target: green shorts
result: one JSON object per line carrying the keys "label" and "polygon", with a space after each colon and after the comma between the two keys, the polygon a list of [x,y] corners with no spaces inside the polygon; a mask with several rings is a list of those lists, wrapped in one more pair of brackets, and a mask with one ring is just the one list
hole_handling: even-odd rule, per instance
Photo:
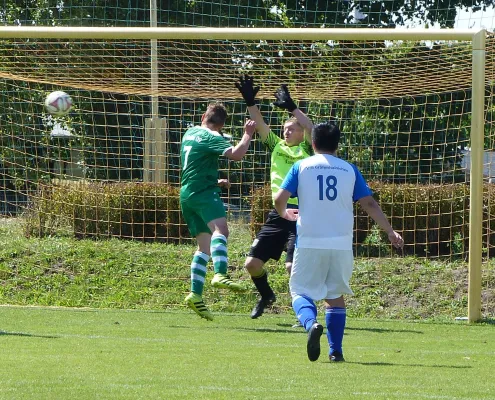
{"label": "green shorts", "polygon": [[207,224],[211,221],[219,218],[226,217],[225,207],[220,197],[218,192],[209,191],[194,195],[185,200],[181,199],[180,204],[183,217],[185,220],[192,237],[196,237],[201,233],[212,233]]}

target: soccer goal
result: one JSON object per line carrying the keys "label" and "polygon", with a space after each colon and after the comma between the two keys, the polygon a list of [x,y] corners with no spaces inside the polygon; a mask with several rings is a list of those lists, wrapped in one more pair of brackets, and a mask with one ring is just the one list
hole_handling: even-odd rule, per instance
{"label": "soccer goal", "polygon": [[[233,81],[241,74],[250,74],[261,87],[258,97],[260,110],[276,134],[289,115],[272,107],[273,93],[280,84],[288,84],[293,98],[315,123],[330,120],[338,123],[344,136],[339,156],[358,165],[396,229],[405,237],[404,255],[469,260],[469,321],[480,320],[482,258],[493,254],[495,247],[495,192],[491,185],[491,155],[495,147],[491,126],[493,82],[493,38],[484,30],[384,29],[110,28],[0,27],[1,141],[1,206],[4,214],[23,214],[30,218],[31,234],[44,235],[69,230],[75,237],[116,237],[146,241],[179,242],[190,240],[179,212],[177,194],[180,171],[179,149],[181,134],[190,126],[198,124],[208,102],[223,101],[230,113],[225,132],[238,140],[247,112]],[[223,196],[232,219],[249,223],[254,233],[271,207],[268,186],[270,157],[260,141],[255,141],[246,160],[221,165],[233,184]],[[396,255],[367,217],[356,209],[355,244],[356,256],[392,256]],[[50,114],[43,106],[48,93],[58,90],[68,93],[74,105],[68,114],[60,116]]]}

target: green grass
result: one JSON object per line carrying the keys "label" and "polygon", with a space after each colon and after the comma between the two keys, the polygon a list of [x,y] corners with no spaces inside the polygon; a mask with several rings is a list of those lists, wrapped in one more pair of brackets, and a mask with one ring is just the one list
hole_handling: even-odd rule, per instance
{"label": "green grass", "polygon": [[[115,240],[94,241],[90,240],[77,240],[65,237],[54,237],[39,239],[27,239],[22,236],[18,220],[4,220],[0,227],[0,279],[4,280],[0,288],[0,301],[4,304],[159,309],[179,307],[189,287],[189,264],[194,247],[190,245],[145,244],[138,242]],[[449,318],[466,314],[467,296],[467,265],[461,262],[453,263],[397,257],[393,259],[357,259],[352,285],[356,295],[348,299],[350,315],[359,317],[416,318]],[[207,287],[205,298],[213,311],[248,312],[256,297],[254,289],[242,266],[251,240],[244,225],[231,225],[232,234],[229,243],[230,263],[234,266],[230,272],[235,278],[243,280],[251,290],[242,296],[221,292]],[[279,295],[279,300],[273,311],[278,313],[289,311],[290,299],[287,292],[288,278],[282,261],[268,264],[272,286]],[[495,300],[492,294],[495,287],[495,270],[492,263],[487,263],[484,272],[485,301],[482,308],[486,318],[493,317]]]}
{"label": "green grass", "polygon": [[18,219],[0,220],[0,304],[28,306],[0,306],[0,351],[2,362],[0,377],[0,399],[240,399],[304,399],[309,398],[374,399],[495,399],[495,381],[491,378],[495,364],[494,319],[495,315],[495,263],[489,261],[483,265],[483,313],[487,322],[474,325],[454,321],[454,317],[467,315],[467,263],[397,257],[392,259],[356,259],[352,285],[355,295],[347,298],[349,318],[344,343],[346,364],[328,364],[325,335],[322,358],[314,363],[309,362],[305,353],[306,335],[303,330],[290,328],[294,321],[288,293],[288,278],[282,261],[268,264],[270,281],[278,296],[277,305],[258,320],[251,320],[248,314],[256,299],[255,290],[242,266],[251,242],[247,226],[232,223],[229,244],[231,275],[245,282],[248,291],[242,295],[213,289],[206,283],[205,300],[215,315],[213,323],[202,320],[182,304],[189,287],[189,263],[195,246],[155,244],[116,240],[77,240],[68,237],[24,238]]}
{"label": "green grass", "polygon": [[0,352],[2,360],[0,399],[185,399],[297,399],[320,398],[361,399],[495,399],[495,381],[492,377],[495,366],[495,326],[488,324],[468,325],[464,323],[422,323],[402,321],[349,319],[344,340],[346,363],[332,364],[328,363],[326,337],[322,336],[322,357],[315,363],[308,362],[305,349],[306,334],[303,330],[290,328],[293,320],[289,315],[268,315],[253,321],[245,314],[217,314],[214,322],[203,321],[191,312],[96,309],[0,307]]}
{"label": "green grass", "polygon": [[[178,245],[156,244],[119,240],[78,240],[68,237],[26,238],[22,235],[22,227],[18,219],[2,219],[0,225],[0,304],[136,309],[160,310],[167,309],[181,309],[183,300],[189,289],[189,266],[194,249],[193,245]],[[379,318],[451,320],[455,317],[467,315],[467,263],[460,262],[397,257],[391,259],[357,258],[351,285],[356,295],[347,299],[349,316],[363,318]],[[211,263],[205,289],[205,300],[213,312],[237,312],[248,313],[256,300],[256,292],[243,266],[251,242],[248,227],[242,224],[232,223],[229,241],[230,272],[233,277],[244,281],[248,291],[241,295],[213,289],[209,284],[212,273]],[[291,313],[287,274],[282,260],[268,263],[269,279],[279,298],[271,313]],[[495,262],[483,263],[483,288],[482,311],[484,318],[491,319],[495,317]]]}

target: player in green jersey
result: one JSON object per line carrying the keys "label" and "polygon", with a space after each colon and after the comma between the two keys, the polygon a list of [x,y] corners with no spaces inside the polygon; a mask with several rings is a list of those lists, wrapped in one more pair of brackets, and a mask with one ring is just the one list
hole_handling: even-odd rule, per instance
{"label": "player in green jersey", "polygon": [[[270,127],[266,124],[259,109],[255,103],[255,97],[260,87],[254,87],[253,78],[249,76],[243,76],[236,82],[236,86],[245,100],[251,119],[256,122],[256,129],[263,143],[271,153],[271,166],[270,175],[272,199],[278,191],[285,177],[295,162],[312,155],[311,138],[312,122],[297,106],[291,97],[287,85],[281,85],[275,93],[276,101],[272,104],[290,112],[293,116],[286,121],[283,127],[283,139],[271,131]],[[244,265],[260,294],[260,298],[251,313],[251,318],[257,318],[263,314],[265,308],[273,303],[276,299],[275,295],[268,282],[267,275],[264,265],[269,259],[278,260],[285,248],[286,252],[285,266],[290,275],[296,237],[296,223],[280,217],[275,209],[269,212],[266,222],[256,236]],[[297,208],[297,198],[289,200],[288,207]]]}
{"label": "player in green jersey", "polygon": [[227,240],[229,233],[224,205],[219,195],[220,189],[219,185],[228,187],[228,181],[218,179],[218,158],[222,155],[232,160],[240,161],[248,150],[256,125],[255,121],[249,120],[245,124],[243,137],[237,145],[233,146],[224,138],[220,132],[223,127],[227,117],[227,112],[224,106],[219,103],[209,104],[202,118],[201,126],[196,126],[187,130],[182,138],[181,149],[181,162],[182,168],[181,179],[180,204],[182,213],[191,235],[197,239],[198,248],[193,257],[191,265],[191,291],[185,300],[186,304],[201,317],[213,321],[213,316],[204,303],[202,297],[208,262],[211,256],[215,273],[211,283],[213,287],[230,289],[236,291],[243,290],[242,286],[232,281],[227,274],[228,263],[227,252]]}

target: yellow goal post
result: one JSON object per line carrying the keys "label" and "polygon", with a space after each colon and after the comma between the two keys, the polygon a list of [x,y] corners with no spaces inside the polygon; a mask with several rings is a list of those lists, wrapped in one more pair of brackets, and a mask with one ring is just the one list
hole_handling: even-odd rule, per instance
{"label": "yellow goal post", "polygon": [[[121,68],[111,78],[105,75],[105,41],[157,41],[178,40],[229,43],[236,40],[251,41],[261,46],[266,42],[318,42],[421,41],[442,41],[470,43],[472,52],[471,67],[471,91],[470,161],[469,250],[468,321],[478,321],[481,317],[481,287],[483,200],[483,174],[485,91],[485,52],[487,33],[484,29],[476,30],[441,29],[363,29],[247,28],[135,28],[61,27],[5,27],[0,27],[0,42],[12,41],[43,40],[56,42],[59,46],[64,47],[64,42],[75,41],[100,41],[99,53],[91,75],[72,78],[69,74],[70,70],[51,79],[45,65],[36,65],[40,54],[27,48],[23,54],[14,46],[5,48],[8,67],[0,69],[0,78],[50,84],[60,87],[65,83],[70,87],[104,91],[120,84],[118,91],[150,96],[155,99],[161,96],[181,97],[181,91],[188,99],[194,92],[195,87],[173,89],[168,82],[170,93],[157,82],[156,64],[151,58],[156,56],[156,48],[152,47],[148,54],[150,59],[139,66],[139,71],[133,69],[136,65],[126,71]],[[231,83],[214,88],[198,83],[197,90],[198,98],[207,99],[218,97],[239,99],[238,94],[226,89]],[[153,105],[147,128],[149,132],[166,130],[167,122],[159,120],[158,107]],[[187,71],[187,80],[208,66],[208,60],[198,53],[198,60],[189,60],[194,64],[191,71]],[[80,71],[84,69],[85,60],[75,48],[67,56],[67,66],[72,62],[79,65]],[[193,57],[194,51],[188,52],[183,48],[177,48],[177,57]],[[249,72],[249,60],[243,60],[235,69]],[[125,56],[132,60],[132,51],[123,49],[121,56],[125,66]],[[379,92],[380,88],[369,85],[367,97],[372,97],[374,88]],[[285,50],[281,48],[272,52],[274,58]],[[164,157],[153,159],[160,163],[166,162]],[[158,167],[153,176],[163,176]],[[301,97],[311,92],[309,87],[306,92],[300,92]],[[356,91],[349,91],[350,97],[358,95]],[[163,147],[157,146],[158,152],[163,154]],[[211,74],[212,79],[218,79],[213,70]],[[320,96],[328,96],[323,89]],[[215,90],[220,90],[220,94],[214,95]],[[126,86],[126,80],[134,83]],[[309,97],[316,96],[314,90]],[[151,171],[155,166],[147,166]],[[152,181],[156,178],[143,178]],[[117,84],[114,79],[121,79]],[[162,177],[158,181],[167,179]],[[355,65],[351,68],[360,68]]]}

